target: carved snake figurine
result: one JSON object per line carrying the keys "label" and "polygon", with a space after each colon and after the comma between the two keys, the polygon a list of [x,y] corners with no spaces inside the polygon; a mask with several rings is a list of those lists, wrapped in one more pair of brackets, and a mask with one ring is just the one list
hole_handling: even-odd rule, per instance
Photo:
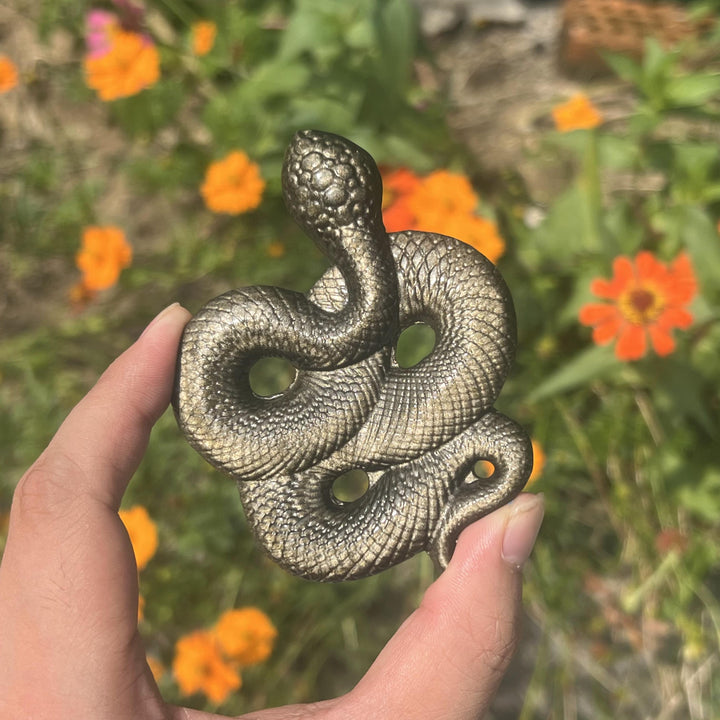
{"label": "carved snake figurine", "polygon": [[[212,464],[236,479],[249,524],[267,553],[286,570],[310,579],[336,582],[375,574],[426,549],[444,569],[463,528],[520,493],[532,468],[532,452],[527,434],[515,423],[492,408],[515,357],[515,319],[510,294],[498,271],[482,254],[454,238],[414,231],[386,234],[381,218],[382,182],[373,158],[345,138],[314,130],[297,133],[286,153],[282,181],[287,209],[333,264],[307,295],[275,287],[255,286],[232,290],[207,303],[186,326],[179,353],[173,406],[180,426],[190,443]],[[250,389],[249,371],[258,358],[284,356],[297,370],[290,388],[273,397],[260,397]],[[400,330],[420,321],[432,326],[437,338],[432,352],[412,368],[399,368],[393,353]],[[335,479],[352,469],[366,470],[370,484],[364,495],[351,503],[338,501],[331,490]],[[488,459],[496,468],[489,479],[476,478],[473,469],[478,459]]]}

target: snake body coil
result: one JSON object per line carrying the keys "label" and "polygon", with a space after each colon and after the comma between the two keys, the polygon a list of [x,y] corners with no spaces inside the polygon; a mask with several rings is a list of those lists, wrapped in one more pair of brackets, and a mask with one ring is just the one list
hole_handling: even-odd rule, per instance
{"label": "snake body coil", "polygon": [[[236,478],[248,521],[266,552],[288,571],[311,579],[334,581],[369,576],[426,549],[445,568],[462,528],[514,497],[524,485],[532,467],[530,442],[522,428],[492,408],[511,365],[515,348],[515,323],[510,294],[496,269],[483,255],[455,239],[423,232],[385,233],[381,215],[382,185],[375,163],[365,151],[341,137],[316,131],[298,132],[287,152],[283,169],[283,189],[288,210],[333,263],[307,295],[273,287],[257,286],[232,290],[207,303],[187,325],[181,344],[173,403],[178,421],[189,442],[212,464]],[[249,384],[249,370],[259,358],[284,356],[298,371],[288,390],[270,398],[256,396]],[[436,342],[432,353],[410,369],[397,366],[393,348],[402,329],[421,321],[435,330]],[[369,488],[361,498],[348,504],[338,501],[331,490],[335,479],[354,468],[368,472]],[[479,458],[489,460],[496,469],[489,479],[476,479],[472,469]]]}

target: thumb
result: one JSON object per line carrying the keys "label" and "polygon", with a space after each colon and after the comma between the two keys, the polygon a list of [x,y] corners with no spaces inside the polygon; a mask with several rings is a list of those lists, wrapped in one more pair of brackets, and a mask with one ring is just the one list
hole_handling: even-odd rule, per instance
{"label": "thumb", "polygon": [[358,686],[347,697],[353,717],[413,718],[475,720],[486,711],[513,654],[517,640],[522,586],[521,567],[530,553],[543,518],[543,499],[541,495],[523,494],[510,504],[476,522],[462,533],[448,568],[427,591],[420,606],[407,620],[388,644]]}

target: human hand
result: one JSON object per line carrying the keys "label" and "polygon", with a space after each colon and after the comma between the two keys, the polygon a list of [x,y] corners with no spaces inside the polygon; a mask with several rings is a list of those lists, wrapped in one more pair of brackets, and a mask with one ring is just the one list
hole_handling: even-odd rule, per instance
{"label": "human hand", "polygon": [[[144,452],[152,426],[169,404],[179,337],[190,314],[175,304],[159,315],[131,348],[115,361],[64,422],[51,443],[17,485],[11,512],[8,540],[0,569],[0,720],[211,720],[217,716],[164,704],[149,668],[137,626],[138,585],[134,553],[118,512],[123,493]],[[521,566],[529,554],[542,519],[542,497],[524,495],[463,531],[449,567],[427,591],[419,608],[404,623],[357,686],[343,697],[310,705],[286,707],[245,715],[246,720],[407,718],[475,720],[484,713],[509,662],[516,641],[521,591]]]}

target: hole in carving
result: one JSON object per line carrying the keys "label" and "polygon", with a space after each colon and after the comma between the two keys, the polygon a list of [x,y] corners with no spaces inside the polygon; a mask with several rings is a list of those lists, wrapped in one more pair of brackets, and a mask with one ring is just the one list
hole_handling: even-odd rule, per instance
{"label": "hole in carving", "polygon": [[494,474],[496,469],[493,463],[486,459],[478,459],[475,463],[472,469],[472,472],[467,481],[472,482],[476,480],[490,479]]}
{"label": "hole in carving", "polygon": [[251,368],[249,374],[249,381],[251,389],[258,397],[271,397],[279,395],[286,391],[294,381],[296,376],[296,370],[287,359],[276,357],[265,357],[256,361]]}
{"label": "hole in carving", "polygon": [[398,365],[403,368],[409,368],[416,365],[431,353],[435,346],[436,338],[435,332],[431,326],[423,322],[419,322],[411,325],[403,330],[399,335],[395,350],[395,359]]}
{"label": "hole in carving", "polygon": [[367,473],[360,469],[354,469],[344,473],[336,478],[332,486],[331,490],[333,498],[342,503],[351,503],[363,497],[367,491],[369,486],[369,478]]}

